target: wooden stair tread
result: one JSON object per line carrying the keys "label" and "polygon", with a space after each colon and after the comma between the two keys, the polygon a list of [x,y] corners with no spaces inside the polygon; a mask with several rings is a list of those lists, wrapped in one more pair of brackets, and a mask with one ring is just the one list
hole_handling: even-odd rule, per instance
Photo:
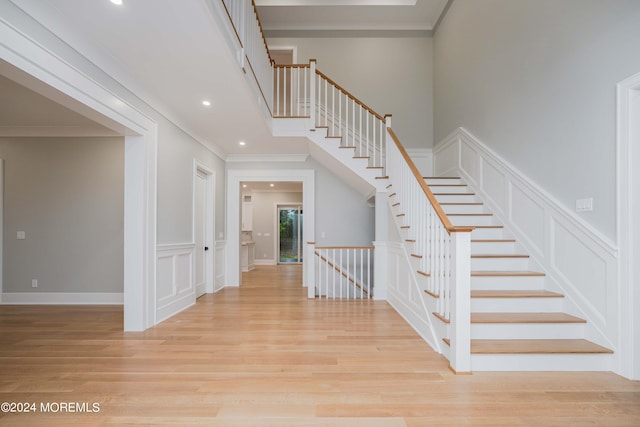
{"label": "wooden stair tread", "polygon": [[471,290],[471,298],[560,298],[565,297],[561,294],[544,290]]}
{"label": "wooden stair tread", "polygon": [[515,313],[471,313],[471,323],[555,323],[586,323],[585,320],[565,313],[553,312],[541,312],[543,313],[535,312],[530,313],[524,312],[517,312]]}
{"label": "wooden stair tread", "polygon": [[[552,339],[548,340],[471,340],[471,353],[474,354],[611,354],[613,351],[592,342],[582,339]],[[450,345],[450,339],[442,340],[448,345]]]}
{"label": "wooden stair tread", "polygon": [[[389,176],[378,176],[376,177],[374,178],[376,179],[389,179]],[[389,187],[390,186],[386,187],[389,188]]]}
{"label": "wooden stair tread", "polygon": [[471,276],[478,277],[510,277],[533,276],[545,276],[545,274],[540,272],[528,271],[471,271]]}

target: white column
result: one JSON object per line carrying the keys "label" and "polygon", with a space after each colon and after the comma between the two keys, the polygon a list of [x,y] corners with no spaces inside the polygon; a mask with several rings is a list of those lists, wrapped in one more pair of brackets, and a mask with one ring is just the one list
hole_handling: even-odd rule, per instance
{"label": "white column", "polygon": [[454,232],[450,235],[452,239],[451,292],[450,337],[450,353],[449,357],[450,367],[457,374],[471,373],[470,332],[470,269],[471,265],[470,250],[470,230],[465,232]]}
{"label": "white column", "polygon": [[308,291],[308,298],[312,299],[315,298],[316,290],[316,276],[317,264],[315,254],[315,242],[307,242],[306,246],[305,261],[305,265],[307,262],[310,267],[308,273],[306,277],[306,284]]}
{"label": "white column", "polygon": [[387,296],[387,285],[388,263],[389,261],[387,243],[389,239],[389,209],[387,192],[377,191],[375,198],[375,225],[374,258],[373,281],[374,285],[373,298],[377,300],[386,300]]}

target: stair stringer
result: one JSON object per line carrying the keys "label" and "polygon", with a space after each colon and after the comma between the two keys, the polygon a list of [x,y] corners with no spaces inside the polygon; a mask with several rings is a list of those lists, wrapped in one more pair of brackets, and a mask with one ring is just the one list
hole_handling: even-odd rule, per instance
{"label": "stair stringer", "polygon": [[[387,301],[423,339],[432,349],[449,359],[449,348],[442,340],[448,336],[448,327],[434,317],[432,313],[436,311],[435,302],[426,295],[422,284],[422,278],[418,276],[416,267],[410,255],[410,251],[402,237],[404,232],[398,219],[394,214],[392,204],[394,199],[389,196],[387,205],[393,225],[390,229],[389,238],[391,242],[388,263],[387,292]],[[395,255],[395,260],[390,258]]]}
{"label": "stair stringer", "polygon": [[[372,193],[374,189],[379,192],[385,191],[386,181],[380,177],[385,173],[380,169],[374,169],[368,168],[369,164],[368,159],[360,158],[354,158],[354,149],[350,148],[340,148],[340,143],[341,139],[336,137],[327,137],[326,128],[316,128],[312,123],[311,119],[307,118],[274,118],[272,121],[272,130],[273,136],[304,137],[313,143],[314,147],[329,155],[355,174],[362,180],[371,186]],[[322,154],[313,149],[309,149],[311,156],[324,164]]]}

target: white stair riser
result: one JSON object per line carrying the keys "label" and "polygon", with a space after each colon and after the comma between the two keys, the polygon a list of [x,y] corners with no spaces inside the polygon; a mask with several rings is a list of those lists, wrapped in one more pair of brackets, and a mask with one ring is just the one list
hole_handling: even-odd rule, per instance
{"label": "white stair riser", "polygon": [[471,241],[471,254],[511,254],[515,253],[516,246],[515,242],[475,242]]}
{"label": "white stair riser", "polygon": [[561,312],[563,308],[563,298],[558,297],[548,298],[471,298],[471,311],[475,312]]}
{"label": "white stair riser", "polygon": [[433,193],[469,193],[469,187],[465,185],[464,186],[456,185],[434,185],[429,187]]}
{"label": "white stair riser", "polygon": [[480,216],[473,215],[467,216],[468,215],[461,216],[453,215],[448,217],[453,226],[471,226],[494,225],[499,225],[494,220],[493,216],[488,216],[484,215]]}
{"label": "white stair riser", "polygon": [[437,179],[425,179],[425,181],[427,185],[442,184],[440,185],[447,184],[460,184],[462,183],[460,179],[458,178],[439,178]]}
{"label": "white stair riser", "polygon": [[481,324],[475,323],[471,325],[471,339],[487,339],[491,340],[508,339],[581,339],[584,334],[584,323],[577,324],[571,323],[535,324],[531,323],[511,324]]}
{"label": "white stair riser", "polygon": [[529,258],[471,258],[471,271],[526,271],[529,267]]}
{"label": "white stair riser", "polygon": [[471,240],[498,240],[505,239],[510,237],[503,228],[475,228],[471,234]]}
{"label": "white stair riser", "polygon": [[545,276],[508,276],[504,277],[500,276],[492,276],[488,277],[484,276],[471,276],[471,290],[540,290],[544,289]]}
{"label": "white stair riser", "polygon": [[468,205],[464,204],[462,205],[443,205],[441,206],[447,215],[452,214],[471,214],[488,213],[483,205]]}
{"label": "white stair riser", "polygon": [[441,195],[435,194],[436,200],[440,203],[464,203],[479,202],[475,195],[470,194],[462,195],[464,194],[456,195]]}
{"label": "white stair riser", "polygon": [[471,367],[472,371],[612,371],[614,359],[612,354],[503,354],[472,354],[471,359]]}

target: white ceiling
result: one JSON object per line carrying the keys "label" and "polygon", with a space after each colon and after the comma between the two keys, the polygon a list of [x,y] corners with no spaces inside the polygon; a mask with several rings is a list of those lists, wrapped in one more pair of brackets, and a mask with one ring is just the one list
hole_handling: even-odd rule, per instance
{"label": "white ceiling", "polygon": [[[257,97],[250,89],[207,3],[215,0],[124,0],[123,6],[116,6],[108,0],[10,0],[65,42],[184,130],[222,156],[248,154],[304,154],[309,152],[307,140],[302,138],[273,138],[263,119]],[[314,6],[259,6],[262,22],[266,29],[347,29],[431,29],[448,0],[418,0],[414,6],[316,6],[321,3],[341,3],[334,0],[258,0],[258,4],[306,1]],[[0,89],[4,106],[0,111],[0,127],[67,128],[83,129],[88,134],[102,135],[109,132],[106,128],[88,122],[82,117],[3,78]],[[213,102],[209,108],[202,105],[204,98]],[[348,0],[348,2],[376,2],[381,0]],[[246,146],[240,146],[239,141],[246,141]],[[13,110],[6,105],[20,106]]]}

